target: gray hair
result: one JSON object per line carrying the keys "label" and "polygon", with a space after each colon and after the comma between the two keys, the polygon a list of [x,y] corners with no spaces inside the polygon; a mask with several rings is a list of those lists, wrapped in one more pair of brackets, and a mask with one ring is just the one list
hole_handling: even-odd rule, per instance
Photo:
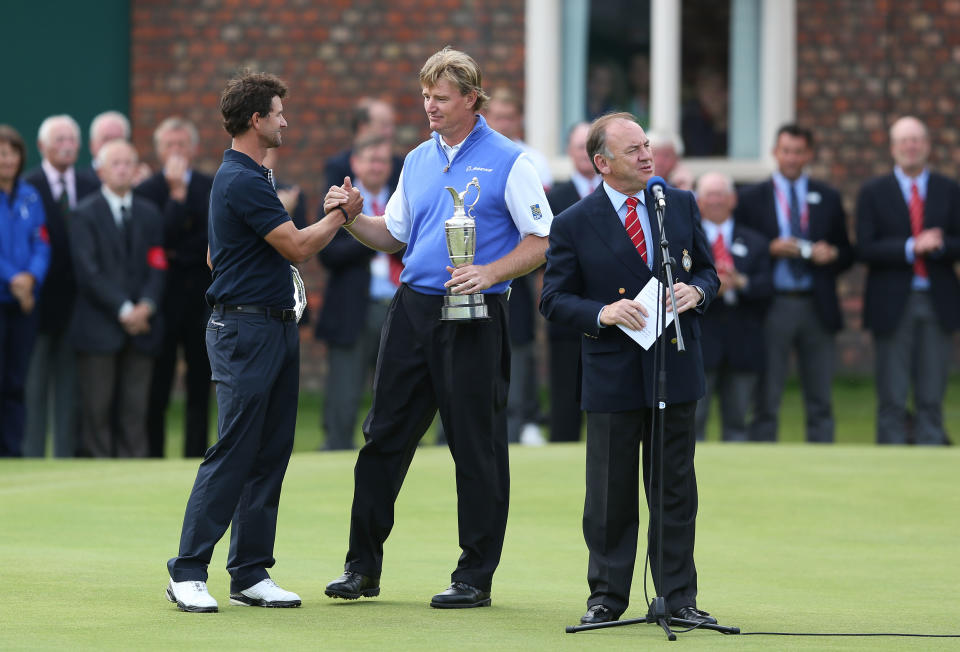
{"label": "gray hair", "polygon": [[684,144],[682,138],[673,131],[664,129],[652,130],[646,132],[647,135],[653,148],[665,146],[671,146],[678,157],[682,157],[684,153]]}
{"label": "gray hair", "polygon": [[79,125],[72,117],[66,114],[60,114],[47,117],[41,124],[38,131],[38,141],[45,145],[48,143],[52,129],[59,123],[65,123],[69,125],[77,138],[78,146],[81,142],[81,134]]}
{"label": "gray hair", "polygon": [[119,146],[127,147],[133,153],[135,162],[139,160],[139,156],[137,151],[133,144],[126,140],[121,138],[117,138],[106,142],[99,149],[95,159],[96,166],[98,167],[102,165],[107,155],[114,149]]}
{"label": "gray hair", "polygon": [[724,173],[713,171],[708,171],[700,176],[697,180],[696,185],[696,193],[697,195],[701,194],[704,182],[712,178],[721,180],[723,183],[724,190],[731,194],[736,194],[736,188],[733,179],[728,175]]}
{"label": "gray hair", "polygon": [[194,124],[188,120],[178,116],[172,116],[163,120],[156,128],[153,135],[155,149],[158,146],[160,137],[164,132],[174,130],[183,130],[187,131],[194,146],[198,144],[199,139],[198,132]]}
{"label": "gray hair", "polygon": [[121,112],[113,110],[109,110],[96,115],[90,124],[89,133],[90,140],[94,140],[94,136],[102,124],[108,120],[115,119],[122,123],[124,134],[123,138],[129,140],[131,132],[131,127],[128,118]]}
{"label": "gray hair", "polygon": [[587,150],[593,164],[594,169],[599,175],[600,172],[593,158],[598,154],[608,159],[614,159],[614,156],[607,146],[606,141],[606,130],[610,123],[620,120],[637,123],[635,116],[628,112],[606,113],[596,119],[591,123],[587,141]]}

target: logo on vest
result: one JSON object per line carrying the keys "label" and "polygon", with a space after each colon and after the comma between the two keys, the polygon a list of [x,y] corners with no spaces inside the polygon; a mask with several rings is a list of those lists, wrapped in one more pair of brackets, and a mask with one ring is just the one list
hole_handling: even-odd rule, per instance
{"label": "logo on vest", "polygon": [[475,166],[470,165],[466,167],[466,172],[478,171],[483,172],[493,172],[493,169]]}

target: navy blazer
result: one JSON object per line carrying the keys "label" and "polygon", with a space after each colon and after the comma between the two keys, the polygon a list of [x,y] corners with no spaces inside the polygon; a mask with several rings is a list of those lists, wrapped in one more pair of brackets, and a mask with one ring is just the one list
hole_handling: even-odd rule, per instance
{"label": "navy blazer", "polygon": [[371,279],[370,262],[377,252],[360,242],[344,229],[340,229],[333,238],[319,254],[320,261],[328,272],[323,302],[315,330],[315,338],[325,340],[330,344],[344,346],[353,344],[363,335],[369,306],[369,288]]}
{"label": "navy blazer", "polygon": [[144,181],[134,189],[134,193],[151,201],[163,216],[164,236],[164,245],[170,266],[175,269],[199,269],[209,277],[209,269],[206,263],[206,255],[208,244],[208,218],[210,193],[213,181],[212,177],[195,170],[191,171],[185,202],[178,202],[170,199],[169,187],[162,169]]}
{"label": "navy blazer", "polygon": [[[116,353],[124,347],[129,337],[119,321],[118,314],[124,301],[137,302],[142,299],[150,299],[159,310],[163,296],[166,264],[162,256],[163,238],[163,218],[150,201],[134,195],[132,205],[130,223],[131,250],[127,251],[124,235],[117,226],[109,206],[102,193],[95,193],[79,204],[71,217],[70,236],[77,286],[77,295],[70,327],[71,337],[77,351],[102,354]],[[133,338],[136,349],[148,354],[155,354],[162,340],[162,319],[158,310],[151,319],[151,332]]]}
{"label": "navy blazer", "polygon": [[[621,299],[635,297],[653,275],[637,252],[601,184],[593,193],[556,217],[552,225],[540,310],[547,319],[570,325],[585,334],[582,343],[582,408],[587,411],[610,412],[636,410],[652,406],[655,396],[653,347],[645,351],[617,327],[598,327],[597,318],[602,307]],[[675,281],[698,286],[705,292],[705,301],[698,309],[685,311],[679,319],[687,350],[680,354],[670,341],[676,336],[673,325],[666,329],[667,402],[672,403],[695,401],[704,394],[705,384],[700,343],[701,313],[715,297],[719,283],[693,194],[668,187],[665,194],[667,203],[665,218],[670,253],[677,263],[674,269]],[[650,211],[653,242],[648,243],[648,251],[654,255],[654,271],[660,267],[659,230],[654,212]],[[690,270],[684,270],[682,264],[685,251],[693,261]],[[653,206],[653,197],[646,192],[646,206]]]}
{"label": "navy blazer", "polygon": [[[70,215],[64,215],[60,205],[52,195],[52,191],[42,167],[38,166],[25,174],[23,178],[37,189],[40,194],[44,207],[51,251],[50,263],[46,278],[41,288],[37,308],[39,332],[62,333],[69,324],[76,293],[68,230]],[[81,170],[75,169],[76,193],[78,203],[99,189],[100,181],[95,175],[81,174]]]}
{"label": "navy blazer", "polygon": [[[908,207],[895,176],[891,174],[871,179],[862,187],[857,200],[857,247],[859,256],[868,266],[864,305],[864,327],[880,335],[892,333],[904,313],[913,278],[913,265],[906,261],[905,249],[906,241],[912,235]],[[942,327],[949,332],[960,328],[960,284],[953,266],[960,258],[960,186],[953,180],[935,173],[930,173],[924,209],[924,228],[942,228],[944,236],[944,249],[925,259],[934,308]]]}
{"label": "navy blazer", "polygon": [[[825,329],[831,332],[838,332],[844,325],[836,287],[836,277],[853,265],[854,251],[849,239],[845,212],[840,194],[828,185],[813,179],[808,179],[808,196],[815,193],[820,196],[818,202],[807,201],[809,213],[809,240],[815,242],[824,240],[838,249],[838,258],[829,265],[811,265],[813,284],[813,296],[818,317]],[[733,216],[738,222],[759,232],[769,240],[777,239],[780,235],[773,179],[768,179],[760,183],[746,188],[738,193],[738,203]]]}
{"label": "navy blazer", "polygon": [[[377,252],[358,241],[344,229],[340,229],[334,237],[318,255],[319,261],[327,270],[326,288],[320,314],[315,327],[315,337],[334,345],[346,346],[354,344],[364,333],[369,306],[371,274],[370,262]],[[388,194],[392,194],[396,186],[388,182]],[[318,212],[318,220],[324,216],[322,204]],[[402,251],[392,255],[400,259]]]}
{"label": "navy blazer", "polygon": [[[352,152],[352,148],[340,152],[328,159],[325,164],[324,172],[328,187],[342,185],[346,176],[350,176],[352,181],[357,180],[350,164],[350,159]],[[404,159],[394,153],[391,157],[391,173],[386,184],[392,189],[397,187]]]}
{"label": "navy blazer", "polygon": [[[546,195],[554,217],[558,215],[581,200],[578,192],[573,182],[569,180],[555,184]],[[551,339],[579,340],[580,332],[566,325],[555,322],[548,322],[547,329]]]}
{"label": "navy blazer", "polygon": [[709,370],[725,365],[737,371],[760,372],[764,366],[764,341],[763,324],[773,291],[772,262],[769,252],[769,241],[758,232],[734,221],[733,240],[730,250],[736,271],[748,277],[748,284],[744,289],[736,291],[736,303],[730,305],[719,295],[704,313],[701,343],[705,368]]}
{"label": "navy blazer", "polygon": [[581,199],[573,182],[569,180],[554,185],[546,194],[548,202],[554,215],[558,215]]}

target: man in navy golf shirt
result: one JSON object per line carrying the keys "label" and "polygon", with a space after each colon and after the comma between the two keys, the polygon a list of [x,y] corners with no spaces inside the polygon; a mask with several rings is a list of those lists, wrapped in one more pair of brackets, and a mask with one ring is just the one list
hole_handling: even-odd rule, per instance
{"label": "man in navy golf shirt", "polygon": [[265,73],[246,73],[228,83],[219,102],[224,125],[233,140],[214,179],[210,198],[208,263],[214,279],[205,297],[213,309],[206,331],[206,344],[218,401],[218,441],[205,454],[187,504],[178,556],[168,561],[170,580],[165,596],[185,612],[216,612],[218,604],[206,588],[207,570],[214,547],[233,520],[227,571],[231,574],[230,604],[269,607],[300,607],[300,597],[275,585],[266,570],[274,565],[273,550],[282,480],[293,448],[299,380],[299,342],[290,263],[307,260],[325,246],[344,222],[359,213],[363,202],[355,190],[339,209],[303,230],[297,230],[281,203],[272,182],[272,172],[260,165],[268,149],[280,146],[285,123],[282,101],[287,89],[280,79]]}

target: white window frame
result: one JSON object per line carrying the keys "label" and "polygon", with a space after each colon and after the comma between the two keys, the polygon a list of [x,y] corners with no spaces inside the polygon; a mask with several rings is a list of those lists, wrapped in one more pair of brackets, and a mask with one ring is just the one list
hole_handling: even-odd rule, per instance
{"label": "white window frame", "polygon": [[[758,128],[761,156],[751,159],[733,159],[725,157],[685,158],[685,162],[696,175],[710,170],[724,172],[739,182],[757,181],[769,175],[774,166],[770,152],[775,131],[781,125],[795,120],[796,52],[796,0],[761,0],[760,120]],[[571,0],[525,0],[525,107],[526,142],[548,155],[556,178],[567,178],[572,168],[558,137],[561,131],[561,102],[563,67],[562,19],[564,3]],[[650,92],[651,128],[680,131],[680,76],[681,39],[680,26],[681,0],[651,0],[651,87]]]}

